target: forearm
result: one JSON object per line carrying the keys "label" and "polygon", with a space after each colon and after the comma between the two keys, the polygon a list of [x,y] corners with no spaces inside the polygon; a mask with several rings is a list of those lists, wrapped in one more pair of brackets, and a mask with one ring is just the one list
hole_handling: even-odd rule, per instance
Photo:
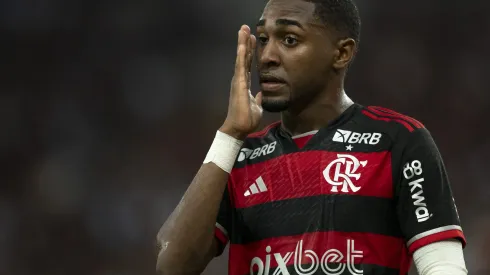
{"label": "forearm", "polygon": [[159,266],[166,265],[184,265],[187,260],[194,259],[194,261],[201,257],[199,252],[202,252],[204,248],[211,246],[214,236],[214,227],[220,203],[228,178],[228,174],[213,163],[209,163],[202,166],[195,177],[179,204],[161,228],[157,238],[161,249],[158,260]]}
{"label": "forearm", "polygon": [[178,205],[162,227],[157,237],[160,248],[157,263],[157,270],[167,272],[164,274],[199,274],[216,253],[214,235],[214,229],[220,205],[228,180],[230,173],[242,142],[218,131],[204,162]]}
{"label": "forearm", "polygon": [[434,243],[425,246],[415,251],[413,258],[418,271],[420,275],[466,275],[468,272],[466,268],[461,243],[457,240],[448,240]]}

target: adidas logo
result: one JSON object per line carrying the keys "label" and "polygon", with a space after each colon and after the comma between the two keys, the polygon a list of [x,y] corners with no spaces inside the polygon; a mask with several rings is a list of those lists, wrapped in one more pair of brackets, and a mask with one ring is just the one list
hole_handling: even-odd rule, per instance
{"label": "adidas logo", "polygon": [[260,177],[256,179],[255,183],[251,184],[248,189],[244,194],[245,197],[249,196],[253,194],[256,194],[267,191],[267,188],[261,176]]}

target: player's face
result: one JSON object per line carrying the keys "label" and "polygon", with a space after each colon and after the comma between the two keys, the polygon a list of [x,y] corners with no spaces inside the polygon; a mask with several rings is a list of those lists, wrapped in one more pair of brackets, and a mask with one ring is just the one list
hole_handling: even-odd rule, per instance
{"label": "player's face", "polygon": [[257,60],[259,76],[263,98],[263,109],[270,112],[285,111],[297,103],[308,103],[326,86],[337,49],[335,43],[322,23],[315,15],[315,4],[301,0],[270,0],[266,6],[257,26]]}

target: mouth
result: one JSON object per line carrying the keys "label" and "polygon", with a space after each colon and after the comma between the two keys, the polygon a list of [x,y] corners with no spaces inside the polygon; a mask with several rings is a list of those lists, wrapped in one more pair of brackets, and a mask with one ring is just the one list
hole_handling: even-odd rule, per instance
{"label": "mouth", "polygon": [[268,74],[261,74],[259,80],[262,91],[275,91],[281,88],[287,84],[285,80],[277,76],[272,75]]}

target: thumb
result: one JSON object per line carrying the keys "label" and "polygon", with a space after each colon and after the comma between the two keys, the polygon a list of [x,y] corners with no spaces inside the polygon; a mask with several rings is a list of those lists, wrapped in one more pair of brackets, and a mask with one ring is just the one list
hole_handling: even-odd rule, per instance
{"label": "thumb", "polygon": [[256,104],[261,108],[262,108],[262,101],[263,97],[262,92],[259,91],[255,97]]}

